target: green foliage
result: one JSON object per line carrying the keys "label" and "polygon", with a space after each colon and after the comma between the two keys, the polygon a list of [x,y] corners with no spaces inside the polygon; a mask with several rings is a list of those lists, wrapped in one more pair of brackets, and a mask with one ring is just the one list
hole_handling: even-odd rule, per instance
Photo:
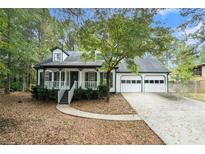
{"label": "green foliage", "polygon": [[102,98],[106,96],[106,86],[104,85],[99,85],[98,88],[98,95],[97,93],[98,98]]}
{"label": "green foliage", "polygon": [[22,82],[18,81],[13,81],[11,84],[11,89],[14,91],[21,91],[23,87],[22,84]]}
{"label": "green foliage", "polygon": [[199,63],[197,64],[201,63],[205,63],[205,45],[203,45],[200,51],[199,59]]}
{"label": "green foliage", "polygon": [[187,8],[185,9],[181,9],[180,12],[182,16],[188,17],[180,26],[180,27],[183,31],[184,29],[192,27],[194,29],[190,34],[189,32],[188,37],[196,40],[197,42],[198,40],[198,44],[202,44],[204,42],[205,38],[205,31],[204,27],[205,21],[205,9],[201,8]]}
{"label": "green foliage", "polygon": [[46,100],[57,101],[58,97],[58,93],[57,90],[53,89],[49,90],[51,89],[47,89],[41,86],[36,86],[32,87],[32,94],[33,98],[37,99],[38,100]]}
{"label": "green foliage", "polygon": [[98,90],[86,89],[82,89],[81,87],[76,89],[75,89],[73,98],[74,100],[89,99],[87,100],[94,99],[100,99],[106,96],[106,87],[103,85],[99,85],[97,89]]}
{"label": "green foliage", "polygon": [[80,87],[76,89],[75,89],[73,97],[74,100],[81,100],[84,96],[84,90]]}
{"label": "green foliage", "polygon": [[[135,58],[143,56],[147,52],[158,55],[167,50],[172,39],[169,29],[164,28],[160,27],[155,27],[151,26],[153,17],[155,14],[149,9],[137,9],[135,10],[131,9],[96,9],[98,10],[93,12],[95,17],[94,20],[90,19],[86,20],[83,25],[80,29],[79,34],[80,43],[81,47],[84,52],[83,56],[84,60],[98,60],[98,57],[96,57],[96,50],[100,55],[100,59],[104,60],[101,68],[99,69],[102,71],[109,72],[113,70],[122,60],[126,61],[130,70],[135,73],[138,73],[138,67],[135,62]],[[107,82],[107,97],[109,101],[109,82]]]}
{"label": "green foliage", "polygon": [[92,98],[93,94],[93,90],[90,88],[86,89],[84,92],[84,96],[85,94],[86,99],[90,100]]}
{"label": "green foliage", "polygon": [[[148,17],[144,16],[137,16],[130,11],[124,10],[115,12],[111,17],[108,9],[102,9],[103,13],[107,14],[104,18],[102,14],[97,20],[87,20],[82,28],[81,28],[79,33],[80,35],[81,46],[84,51],[84,59],[95,59],[95,52],[96,50],[100,52],[101,57],[104,61],[102,69],[104,71],[110,71],[116,67],[123,58],[128,62],[128,65],[136,65],[134,62],[134,58],[137,56],[143,56],[145,52],[151,52],[154,54],[160,53],[168,48],[167,44],[171,41],[171,36],[167,34],[169,34],[169,30],[159,27],[153,28],[150,26],[152,23],[152,18],[149,18],[154,15],[152,14]],[[148,14],[149,10],[143,9],[142,12]],[[133,71],[137,71],[136,67],[129,67]],[[130,12],[130,17],[126,16]],[[98,10],[98,14],[99,12],[102,10]]]}
{"label": "green foliage", "polygon": [[[13,84],[16,87],[16,83],[12,83],[16,80],[20,81],[22,86],[24,85],[23,89],[28,89],[29,85],[35,83],[36,74],[32,72],[34,72],[33,65],[40,62],[44,59],[47,58],[50,53],[50,49],[56,46],[62,46],[59,42],[60,39],[67,38],[66,44],[69,44],[70,46],[65,45],[65,48],[73,49],[77,41],[72,39],[76,32],[77,27],[71,22],[70,17],[62,21],[56,20],[55,17],[51,16],[49,9],[0,9],[0,72],[0,76],[2,76],[3,81],[3,85],[8,85],[5,87],[10,88],[8,86]],[[70,26],[74,27],[69,31],[68,36],[66,36]],[[10,82],[11,80],[11,84],[5,84]],[[73,35],[72,37],[69,35]],[[16,88],[14,89],[20,89]]]}
{"label": "green foliage", "polygon": [[175,56],[175,60],[174,58],[173,62],[175,65],[174,69],[172,70],[171,77],[176,80],[178,81],[185,82],[192,79],[193,77],[193,70],[195,66],[196,66],[194,62],[195,62],[195,58],[196,58],[195,54],[193,54],[192,50],[189,46],[182,42],[176,42],[176,46],[174,51],[173,52]]}
{"label": "green foliage", "polygon": [[2,75],[2,76],[8,73],[9,72],[5,65],[1,62],[0,63],[0,75]]}

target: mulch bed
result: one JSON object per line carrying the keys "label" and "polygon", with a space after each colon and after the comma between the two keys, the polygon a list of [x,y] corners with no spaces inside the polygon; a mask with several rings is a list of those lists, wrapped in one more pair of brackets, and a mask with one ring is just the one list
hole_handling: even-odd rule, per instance
{"label": "mulch bed", "polygon": [[144,121],[136,121],[128,122],[112,121],[98,120],[75,117],[63,114],[56,109],[56,102],[44,102],[36,101],[32,100],[30,93],[19,93],[21,92],[8,95],[0,95],[0,144],[164,144],[162,140],[148,127]]}
{"label": "mulch bed", "polygon": [[85,100],[73,101],[70,106],[80,110],[94,113],[107,114],[136,114],[136,112],[129,104],[124,98],[121,94],[114,94],[110,97],[110,101],[108,102],[107,103],[105,99],[93,100]]}

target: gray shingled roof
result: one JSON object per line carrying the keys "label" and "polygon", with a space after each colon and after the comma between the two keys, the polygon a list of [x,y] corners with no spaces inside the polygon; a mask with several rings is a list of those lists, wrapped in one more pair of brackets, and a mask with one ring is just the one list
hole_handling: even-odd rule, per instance
{"label": "gray shingled roof", "polygon": [[[59,66],[66,66],[70,67],[75,66],[75,67],[80,66],[94,66],[92,67],[98,66],[98,67],[102,65],[103,61],[90,61],[84,62],[82,59],[82,52],[78,51],[68,51],[70,52],[66,52],[70,55],[62,62],[52,62],[51,54],[50,56],[51,57],[45,60],[41,63],[35,66],[37,67],[41,66],[46,67]],[[140,69],[139,71],[142,72],[164,72],[166,73],[171,72],[166,68],[155,58],[149,55],[144,58],[136,58],[136,64],[138,64]],[[118,72],[130,72],[127,67],[127,65],[125,61],[122,61],[119,65],[117,71]]]}
{"label": "gray shingled roof", "polygon": [[45,66],[43,67],[50,66],[100,66],[102,65],[102,61],[88,61],[84,62],[82,59],[82,52],[76,51],[71,51],[67,52],[69,55],[64,61],[60,62],[53,62],[51,57],[47,59],[41,63],[36,66]]}
{"label": "gray shingled roof", "polygon": [[[168,69],[163,66],[161,62],[160,62],[155,58],[150,55],[148,56],[147,56],[143,58],[139,58],[139,57],[135,59],[136,64],[139,66],[139,72],[143,73],[150,72],[154,72],[159,73],[163,72],[166,73],[171,72]],[[119,67],[117,71],[118,72],[130,72],[128,68],[127,67],[127,63],[124,61],[122,61],[119,65]]]}

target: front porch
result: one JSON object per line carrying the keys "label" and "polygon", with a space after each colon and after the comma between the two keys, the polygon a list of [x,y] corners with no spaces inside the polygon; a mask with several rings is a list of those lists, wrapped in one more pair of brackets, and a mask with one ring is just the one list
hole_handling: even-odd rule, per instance
{"label": "front porch", "polygon": [[[62,68],[64,69],[56,68],[48,68],[46,69],[39,69],[38,72],[38,85],[41,85],[48,89],[57,89],[58,91],[58,103],[70,103],[72,100],[74,94],[74,90],[77,88],[81,87],[83,89],[90,89],[97,90],[98,86],[102,83],[103,83],[106,78],[106,73],[104,72],[100,72],[95,68],[88,68],[79,69]],[[115,71],[111,72],[110,83],[110,91],[112,92],[114,91],[115,77],[114,79]]]}
{"label": "front porch", "polygon": [[93,89],[97,89],[97,88],[100,83],[100,72],[99,72],[95,69],[60,69],[62,70],[56,69],[47,69],[45,70],[39,70],[38,75],[38,85],[43,85],[45,88],[50,89],[63,89],[67,90],[71,89],[71,88],[74,83],[74,81],[76,81],[77,87],[82,87],[80,88],[86,89],[90,88]]}

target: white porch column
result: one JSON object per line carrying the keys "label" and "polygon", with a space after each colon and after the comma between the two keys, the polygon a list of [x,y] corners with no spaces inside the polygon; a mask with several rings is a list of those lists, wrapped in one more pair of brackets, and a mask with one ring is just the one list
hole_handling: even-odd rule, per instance
{"label": "white porch column", "polygon": [[100,73],[101,72],[97,71],[97,86],[101,85],[100,84]]}
{"label": "white porch column", "polygon": [[64,70],[64,75],[65,73],[64,80],[64,88],[65,86],[67,90],[67,70]]}
{"label": "white porch column", "polygon": [[82,70],[79,71],[79,76],[78,87],[81,87],[82,85],[83,78],[82,74]]}
{"label": "white porch column", "polygon": [[40,70],[38,68],[37,73],[37,79],[38,83],[36,84],[40,85]]}
{"label": "white porch column", "polygon": [[52,75],[51,84],[52,88],[54,88],[54,71],[52,71]]}
{"label": "white porch column", "polygon": [[59,71],[59,89],[61,89],[61,71]]}

